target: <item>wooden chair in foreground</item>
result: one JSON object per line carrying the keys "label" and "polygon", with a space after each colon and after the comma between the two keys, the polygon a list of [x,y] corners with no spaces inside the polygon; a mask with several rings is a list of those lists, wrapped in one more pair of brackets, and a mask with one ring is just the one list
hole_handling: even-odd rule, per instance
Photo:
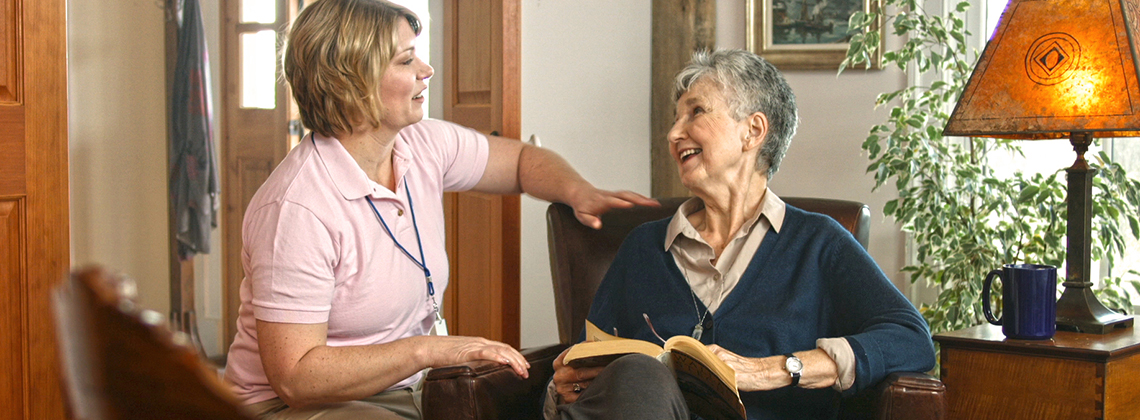
{"label": "wooden chair in foreground", "polygon": [[136,288],[133,282],[111,274],[96,266],[75,271],[55,292],[53,304],[63,370],[63,381],[69,404],[69,418],[104,420],[133,419],[209,419],[229,420],[250,419],[217,376],[216,372],[204,364],[184,336],[172,333],[165,323],[165,317],[156,312],[140,309],[135,302]]}
{"label": "wooden chair in foreground", "polygon": [[[596,290],[626,235],[637,225],[670,216],[686,198],[661,199],[661,207],[612,210],[603,216],[603,229],[595,230],[581,225],[574,216],[571,208],[562,204],[551,204],[547,211],[548,234],[560,344],[522,351],[531,365],[530,378],[522,381],[507,368],[489,362],[476,362],[430,371],[424,389],[425,419],[541,419],[541,399],[547,382],[552,375],[552,362],[563,349],[577,341]],[[946,417],[945,387],[939,380],[923,373],[897,373],[889,376],[877,386],[841,402],[839,419],[936,420]],[[864,247],[868,245],[870,212],[866,205],[855,202],[825,199],[785,197],[785,202],[798,208],[831,216],[851,232]]]}

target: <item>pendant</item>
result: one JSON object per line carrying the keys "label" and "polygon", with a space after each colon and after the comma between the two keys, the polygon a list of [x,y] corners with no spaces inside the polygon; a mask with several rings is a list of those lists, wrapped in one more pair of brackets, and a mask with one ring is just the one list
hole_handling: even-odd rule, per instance
{"label": "pendant", "polygon": [[703,331],[703,326],[700,322],[694,326],[694,328],[692,334],[693,338],[699,341],[701,338]]}

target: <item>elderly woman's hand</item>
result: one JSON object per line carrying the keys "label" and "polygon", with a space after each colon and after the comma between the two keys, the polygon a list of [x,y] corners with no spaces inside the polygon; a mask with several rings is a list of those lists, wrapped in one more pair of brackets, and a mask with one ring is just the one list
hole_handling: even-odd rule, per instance
{"label": "elderly woman's hand", "polygon": [[715,355],[736,371],[737,386],[740,391],[755,391],[776,389],[788,385],[790,380],[780,364],[772,358],[749,358],[741,356],[714,344],[707,346]]}
{"label": "elderly woman's hand", "polygon": [[[758,358],[751,358],[740,356],[715,344],[707,346],[715,355],[736,371],[737,384],[740,391],[752,391],[776,389],[790,385],[792,379],[784,366],[786,359],[783,355]],[[813,389],[829,387],[835,384],[838,379],[838,367],[826,352],[818,348],[808,351],[802,351],[795,354],[802,362],[804,366],[798,386],[802,388]]]}
{"label": "elderly woman's hand", "polygon": [[433,367],[439,367],[479,360],[489,360],[510,366],[520,377],[525,378],[529,377],[529,363],[517,350],[506,344],[478,337],[448,336],[424,336],[423,338],[430,340],[420,347],[426,358],[427,365]]}
{"label": "elderly woman's hand", "polygon": [[553,382],[558,396],[557,400],[559,404],[567,404],[575,402],[578,398],[581,392],[588,388],[593,379],[600,374],[604,367],[586,367],[577,369],[566,365],[563,362],[565,355],[569,349],[562,352],[553,362],[554,371]]}
{"label": "elderly woman's hand", "polygon": [[566,203],[574,209],[576,218],[583,224],[594,229],[600,229],[602,225],[600,216],[611,209],[616,208],[629,208],[637,205],[646,206],[659,206],[658,201],[630,191],[610,191],[598,189],[587,184],[582,190],[576,192],[570,200]]}

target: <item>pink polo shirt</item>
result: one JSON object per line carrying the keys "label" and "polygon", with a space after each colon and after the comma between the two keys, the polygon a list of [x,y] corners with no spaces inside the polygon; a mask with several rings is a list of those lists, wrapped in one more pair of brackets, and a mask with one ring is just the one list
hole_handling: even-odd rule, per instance
{"label": "pink polo shirt", "polygon": [[[379,344],[428,333],[434,320],[423,271],[396,246],[365,199],[369,196],[400,244],[419,260],[420,254],[412,218],[413,208],[425,259],[432,275],[437,301],[441,299],[449,278],[442,200],[444,192],[469,190],[481,179],[488,159],[488,139],[476,131],[447,122],[426,119],[402,130],[395,139],[393,163],[397,181],[395,193],[370,180],[338,140],[317,135],[307,137],[293,149],[255,194],[247,208],[242,229],[244,278],[241,284],[238,331],[229,352],[225,378],[246,405],[277,397],[268,383],[259,354],[255,320],[303,324],[328,323],[328,346],[345,346]],[[420,373],[395,384],[393,388],[408,387],[420,379]]]}

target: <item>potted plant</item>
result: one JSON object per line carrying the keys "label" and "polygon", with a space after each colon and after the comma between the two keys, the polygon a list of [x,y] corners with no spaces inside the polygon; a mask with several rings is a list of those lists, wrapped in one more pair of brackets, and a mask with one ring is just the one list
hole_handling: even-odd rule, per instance
{"label": "potted plant", "polygon": [[[923,282],[939,290],[935,301],[921,304],[920,310],[935,333],[960,329],[984,323],[981,308],[981,284],[988,272],[1004,263],[1028,262],[1061,266],[1065,256],[1066,185],[1063,168],[1050,174],[1000,174],[991,167],[993,161],[1023,154],[1019,142],[997,139],[943,137],[942,132],[980,54],[968,47],[963,16],[970,5],[965,0],[943,14],[927,13],[916,0],[883,0],[882,12],[857,13],[850,18],[851,36],[847,55],[839,71],[870,60],[884,49],[877,25],[881,24],[903,41],[901,47],[881,52],[884,65],[922,73],[931,83],[879,94],[875,105],[892,107],[887,120],[872,127],[862,147],[871,159],[867,171],[875,175],[876,189],[889,183],[895,185],[899,194],[882,208],[910,235],[915,251],[914,261],[903,268],[913,282]],[[1128,177],[1124,169],[1103,152],[1090,156],[1090,165],[1100,170],[1094,181],[1093,253],[1113,263],[1124,253],[1126,236],[1140,237],[1140,182]],[[1125,286],[1140,289],[1140,282],[1116,276],[1103,281],[1097,295],[1109,307],[1128,311],[1133,307]]]}

